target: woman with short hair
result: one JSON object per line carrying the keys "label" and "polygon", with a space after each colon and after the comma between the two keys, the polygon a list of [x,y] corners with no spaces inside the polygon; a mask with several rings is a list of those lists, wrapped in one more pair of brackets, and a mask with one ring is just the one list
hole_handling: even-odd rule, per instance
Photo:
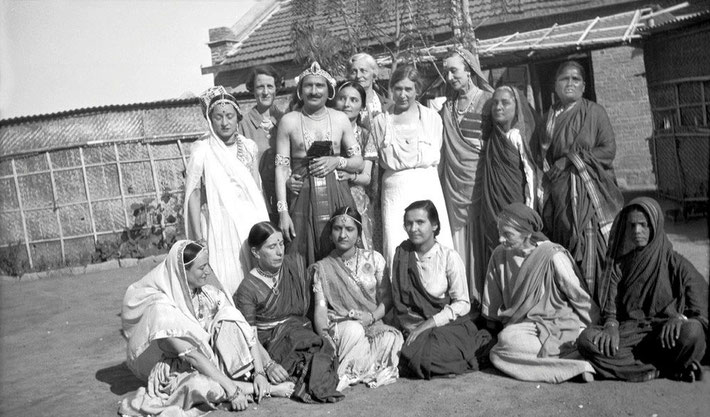
{"label": "woman with short hair", "polygon": [[361,111],[361,124],[369,129],[372,120],[389,106],[391,102],[386,96],[385,92],[379,90],[376,81],[379,70],[379,66],[373,57],[366,53],[357,53],[351,57],[347,62],[347,75],[349,80],[354,81],[361,85],[365,89],[366,95],[366,99],[363,103],[363,107]]}

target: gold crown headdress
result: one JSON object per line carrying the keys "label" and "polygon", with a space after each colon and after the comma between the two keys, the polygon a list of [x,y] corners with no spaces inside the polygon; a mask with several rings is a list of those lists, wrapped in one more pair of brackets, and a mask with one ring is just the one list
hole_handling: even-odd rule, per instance
{"label": "gold crown headdress", "polygon": [[297,85],[297,94],[301,95],[300,94],[301,84],[305,78],[305,77],[310,75],[323,77],[327,81],[331,94],[329,95],[329,99],[333,99],[335,95],[336,80],[331,76],[328,72],[321,68],[320,64],[315,60],[310,67],[305,70],[299,75],[295,77],[295,81]]}
{"label": "gold crown headdress", "polygon": [[[204,115],[209,121],[209,115],[216,106],[230,106],[234,107],[238,115],[241,115],[241,111],[233,95],[227,92],[223,86],[215,86],[209,88],[199,96]],[[215,100],[216,96],[220,99]]]}

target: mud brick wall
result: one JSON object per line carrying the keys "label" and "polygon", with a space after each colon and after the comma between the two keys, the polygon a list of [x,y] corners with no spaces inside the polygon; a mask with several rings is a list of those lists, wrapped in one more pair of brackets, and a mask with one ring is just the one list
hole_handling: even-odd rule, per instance
{"label": "mud brick wall", "polygon": [[651,137],[653,127],[645,73],[643,50],[635,47],[621,46],[592,52],[593,73],[597,102],[604,106],[610,118],[616,136],[617,150],[614,166],[620,187],[628,189],[649,188],[655,187],[655,180],[652,168],[652,161],[648,138]]}

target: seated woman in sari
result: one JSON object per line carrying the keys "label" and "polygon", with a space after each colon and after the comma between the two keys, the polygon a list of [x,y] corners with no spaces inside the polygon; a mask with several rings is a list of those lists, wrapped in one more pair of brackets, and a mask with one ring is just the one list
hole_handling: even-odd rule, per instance
{"label": "seated woman in sari", "polygon": [[464,265],[460,256],[451,248],[442,245],[436,240],[440,227],[438,211],[430,200],[412,202],[405,210],[404,226],[409,238],[396,249],[392,273],[392,289],[395,320],[407,339],[400,355],[400,370],[407,376],[428,379],[434,376],[456,374],[479,369],[479,361],[486,361],[491,338],[487,330],[479,330],[469,316],[470,304]]}
{"label": "seated woman in sari", "polygon": [[376,251],[359,249],[356,245],[362,234],[363,227],[360,214],[353,208],[346,206],[336,210],[330,220],[331,238],[335,247],[330,255],[314,264],[310,270],[313,277],[313,288],[316,302],[314,320],[316,329],[320,329],[320,333],[333,339],[337,349],[340,362],[338,372],[340,379],[338,391],[358,382],[365,382],[370,388],[393,383],[399,375],[397,367],[399,360],[398,355],[403,343],[402,334],[394,328],[384,324],[382,320],[391,304],[390,288],[385,259]]}
{"label": "seated woman in sari", "polygon": [[476,288],[483,289],[488,262],[493,251],[500,244],[497,224],[498,216],[505,207],[514,202],[520,202],[534,209],[536,201],[537,176],[529,144],[535,130],[535,120],[533,112],[525,97],[515,88],[508,86],[501,86],[496,89],[492,100],[491,117],[494,122],[490,134],[485,138],[486,144],[481,162],[481,174],[479,200],[476,208],[478,225],[477,229],[482,232],[473,242],[477,254],[476,259],[484,260],[483,269],[476,274]]}
{"label": "seated woman in sari", "polygon": [[251,227],[248,242],[257,265],[245,278],[235,296],[235,304],[258,335],[259,340],[267,350],[264,367],[270,381],[277,383],[291,379],[296,381],[294,397],[304,402],[338,402],[344,396],[336,390],[338,382],[338,362],[334,347],[328,340],[314,333],[310,320],[306,317],[311,303],[311,283],[303,274],[306,269],[302,256],[297,254],[284,256],[284,243],[281,231],[270,222],[261,222]]}
{"label": "seated woman in sari", "polygon": [[664,231],[664,219],[662,209],[654,199],[642,197],[633,200],[620,212],[613,225],[610,236],[607,269],[600,282],[601,293],[607,295],[600,301],[605,325],[591,327],[584,331],[578,339],[580,353],[590,361],[601,377],[639,382],[650,380],[660,376],[691,382],[702,379],[701,361],[706,348],[706,334],[708,330],[708,284],[694,267],[682,256],[675,252]]}
{"label": "seated woman in sari", "polygon": [[490,359],[493,365],[504,373],[521,380],[560,383],[581,374],[583,381],[592,381],[594,370],[589,363],[581,359],[575,345],[575,341],[584,328],[594,322],[597,310],[576,271],[570,254],[560,245],[551,242],[541,233],[542,220],[536,212],[522,203],[514,203],[503,209],[498,224],[501,244],[495,249],[490,260],[485,284],[482,311],[492,330],[504,329],[499,333],[497,343],[490,352]]}
{"label": "seated woman in sari", "polygon": [[250,397],[258,401],[265,396],[290,396],[294,387],[293,383],[285,382],[271,386],[265,378],[260,353],[261,349],[250,327],[239,311],[235,309],[223,291],[206,283],[211,273],[206,248],[189,241],[178,241],[172,248],[167,258],[147,275],[126,290],[121,315],[123,330],[128,342],[127,351],[127,366],[141,379],[147,382],[147,386],[125,397],[120,404],[119,414],[133,416],[153,415],[188,416],[201,415],[223,404],[234,410],[244,410]]}

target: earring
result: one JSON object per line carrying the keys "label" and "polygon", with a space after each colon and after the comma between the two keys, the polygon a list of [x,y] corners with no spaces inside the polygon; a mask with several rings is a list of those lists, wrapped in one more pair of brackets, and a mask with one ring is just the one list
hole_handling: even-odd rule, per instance
{"label": "earring", "polygon": [[299,101],[301,101],[302,100],[301,95],[300,89],[301,88],[297,89],[296,94]]}

